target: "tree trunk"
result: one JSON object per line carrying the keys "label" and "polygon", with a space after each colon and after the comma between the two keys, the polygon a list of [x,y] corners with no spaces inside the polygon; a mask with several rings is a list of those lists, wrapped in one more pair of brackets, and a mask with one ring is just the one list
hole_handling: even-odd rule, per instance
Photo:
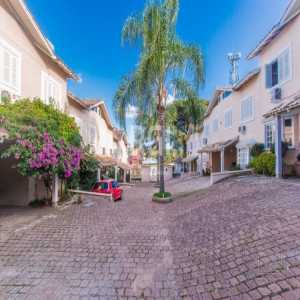
{"label": "tree trunk", "polygon": [[157,182],[156,181],[157,185],[158,186],[159,186],[160,176],[159,178],[160,170],[160,165],[159,160],[160,162],[159,153],[159,138],[157,135],[156,149],[157,147],[157,158],[156,156],[157,160],[157,176],[156,174],[157,180],[156,178]]}
{"label": "tree trunk", "polygon": [[160,176],[159,189],[160,193],[164,193],[165,192],[164,173],[164,162],[165,142],[165,113],[163,108],[161,107],[159,111],[159,157],[159,162],[160,170],[159,174]]}
{"label": "tree trunk", "polygon": [[183,149],[183,157],[185,158],[187,154],[187,146],[185,138],[184,137],[182,141]]}

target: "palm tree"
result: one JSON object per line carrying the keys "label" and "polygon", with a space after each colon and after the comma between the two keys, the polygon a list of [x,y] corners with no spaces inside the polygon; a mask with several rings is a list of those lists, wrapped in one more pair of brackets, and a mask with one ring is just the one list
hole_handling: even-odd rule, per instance
{"label": "palm tree", "polygon": [[165,140],[165,114],[166,102],[168,95],[171,91],[188,85],[186,78],[190,79],[190,86],[196,90],[200,87],[204,80],[204,68],[203,57],[199,48],[195,46],[183,43],[176,35],[176,26],[179,9],[179,0],[170,0],[158,1],[148,1],[142,13],[130,16],[126,21],[123,27],[122,34],[122,42],[137,43],[140,47],[140,56],[139,61],[133,73],[123,79],[114,99],[114,105],[117,118],[122,126],[126,129],[126,110],[129,105],[133,105],[137,107],[139,111],[146,113],[152,109],[154,100],[158,119],[159,141],[160,188],[161,193],[165,193],[164,180],[164,162]]}
{"label": "palm tree", "polygon": [[197,99],[189,99],[177,100],[167,106],[166,114],[167,124],[171,134],[170,138],[171,142],[175,147],[179,145],[183,146],[182,147],[184,157],[186,154],[186,142],[189,132],[197,130],[201,128],[206,111],[209,103],[205,100],[196,98]]}

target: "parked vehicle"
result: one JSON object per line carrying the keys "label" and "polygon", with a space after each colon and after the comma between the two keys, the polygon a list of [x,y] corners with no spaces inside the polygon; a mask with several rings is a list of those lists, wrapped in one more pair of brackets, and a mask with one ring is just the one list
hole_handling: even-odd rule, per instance
{"label": "parked vehicle", "polygon": [[117,181],[110,179],[106,179],[108,180],[102,180],[96,183],[95,184],[92,189],[92,192],[99,193],[107,194],[111,194],[114,201],[123,199],[122,198],[123,191],[120,187]]}

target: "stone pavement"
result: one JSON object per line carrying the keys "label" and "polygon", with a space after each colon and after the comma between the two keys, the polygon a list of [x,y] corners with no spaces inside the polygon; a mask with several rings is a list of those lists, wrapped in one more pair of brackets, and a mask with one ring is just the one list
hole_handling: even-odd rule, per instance
{"label": "stone pavement", "polygon": [[13,230],[5,241],[0,242],[0,299],[202,299],[206,300],[229,299],[273,299],[277,300],[300,299],[300,185],[272,179],[249,177],[233,179],[165,205],[150,202],[153,187],[146,186],[128,187],[123,201],[114,203],[89,197],[80,205],[74,205],[22,230]]}

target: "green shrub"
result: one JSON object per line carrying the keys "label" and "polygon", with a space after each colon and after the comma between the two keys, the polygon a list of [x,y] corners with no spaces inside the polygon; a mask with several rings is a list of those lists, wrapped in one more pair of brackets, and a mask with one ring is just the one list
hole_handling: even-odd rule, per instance
{"label": "green shrub", "polygon": [[257,157],[253,159],[251,163],[251,167],[254,169],[255,173],[270,176],[275,176],[275,172],[276,158],[275,154],[274,154],[270,152],[263,152]]}
{"label": "green shrub", "polygon": [[154,194],[155,197],[162,198],[167,198],[171,197],[171,193],[167,192],[164,193],[158,192]]}
{"label": "green shrub", "polygon": [[264,144],[260,143],[257,143],[253,145],[251,149],[251,157],[255,158],[257,157],[264,152],[265,148]]}

